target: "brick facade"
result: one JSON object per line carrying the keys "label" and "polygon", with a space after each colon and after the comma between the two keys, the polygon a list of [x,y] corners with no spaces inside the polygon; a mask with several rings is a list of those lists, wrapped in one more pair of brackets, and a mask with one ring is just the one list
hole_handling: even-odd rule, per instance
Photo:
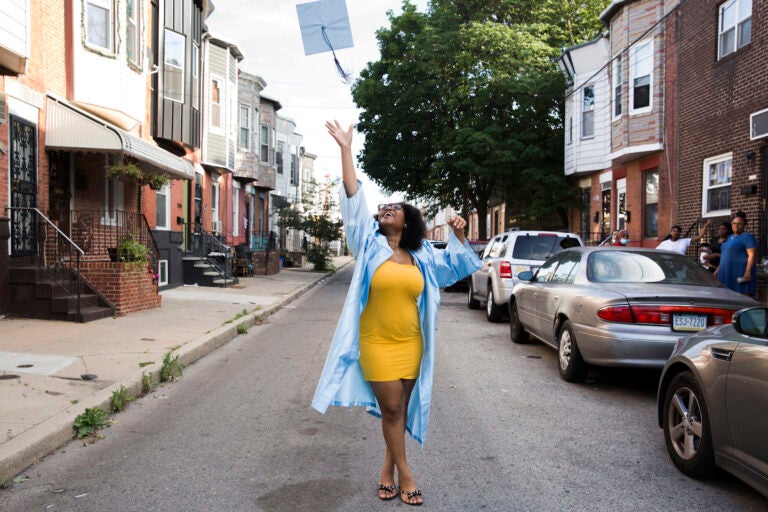
{"label": "brick facade", "polygon": [[[765,254],[766,231],[764,198],[766,194],[766,153],[768,138],[750,140],[750,114],[768,108],[768,62],[765,57],[768,46],[768,33],[765,29],[765,23],[768,18],[768,1],[752,0],[752,28],[751,41],[745,46],[718,60],[718,7],[723,2],[711,0],[688,0],[681,5],[679,56],[679,101],[673,114],[678,119],[680,152],[678,164],[679,170],[677,213],[679,224],[685,225],[700,217],[710,216],[703,208],[704,160],[719,155],[732,154],[732,183],[730,191],[730,213],[743,210],[749,217],[748,230],[759,238],[760,253]],[[730,214],[714,217],[716,221],[729,220]]]}
{"label": "brick facade", "polygon": [[162,298],[157,292],[157,287],[154,283],[153,275],[146,263],[134,263],[90,262],[86,261],[81,264],[81,270],[84,277],[98,289],[100,293],[115,305],[117,317],[138,311],[160,307]]}

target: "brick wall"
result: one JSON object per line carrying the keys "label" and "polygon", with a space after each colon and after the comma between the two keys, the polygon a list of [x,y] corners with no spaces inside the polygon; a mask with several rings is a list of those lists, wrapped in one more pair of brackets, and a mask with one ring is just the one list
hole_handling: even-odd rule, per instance
{"label": "brick wall", "polygon": [[267,260],[267,253],[262,251],[263,252],[252,252],[252,263],[254,275],[273,275],[278,273],[280,269],[279,264],[279,252],[269,252],[269,257]]}
{"label": "brick wall", "polygon": [[153,275],[148,271],[146,263],[119,263],[87,261],[80,264],[84,277],[91,283],[109,300],[115,305],[117,315],[122,316],[133,312],[160,307],[161,303],[161,297],[157,292],[157,288],[153,283]]}
{"label": "brick wall", "polygon": [[[679,190],[677,206],[678,223],[685,226],[702,216],[703,161],[711,157],[732,152],[732,177],[730,212],[745,210],[749,219],[748,230],[760,239],[760,248],[766,241],[762,202],[766,192],[764,187],[765,157],[763,151],[768,143],[767,139],[749,140],[749,114],[768,107],[768,62],[765,57],[768,46],[768,32],[759,29],[768,17],[768,2],[761,0],[752,1],[752,33],[750,43],[730,55],[717,59],[718,0],[688,0],[682,4],[679,47],[679,103],[675,113],[679,123]],[[742,194],[741,190],[744,185],[757,185],[757,194]],[[755,157],[750,160],[746,158],[747,151],[754,151]]]}

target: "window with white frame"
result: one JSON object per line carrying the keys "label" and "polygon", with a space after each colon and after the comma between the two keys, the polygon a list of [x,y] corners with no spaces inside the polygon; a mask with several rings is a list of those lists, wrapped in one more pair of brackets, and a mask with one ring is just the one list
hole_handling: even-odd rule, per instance
{"label": "window with white frame", "polygon": [[751,36],[752,0],[730,0],[719,7],[718,30],[718,59],[736,51],[750,42]]}
{"label": "window with white frame", "polygon": [[165,29],[164,48],[164,58],[163,81],[164,97],[178,102],[184,102],[184,74],[185,40],[184,36],[168,29]]}
{"label": "window with white frame", "polygon": [[595,92],[595,85],[589,85],[582,88],[582,112],[581,135],[582,139],[590,138],[594,137],[594,114]]}
{"label": "window with white frame", "polygon": [[240,104],[239,115],[239,148],[246,151],[250,150],[250,137],[251,115],[251,110],[249,106],[244,104]]}
{"label": "window with white frame", "polygon": [[158,286],[168,285],[168,260],[158,260]]}
{"label": "window with white frame", "polygon": [[651,110],[652,85],[653,77],[653,42],[649,40],[639,43],[632,47],[631,54],[631,112],[636,113],[643,113]]}
{"label": "window with white frame", "polygon": [[658,237],[658,217],[659,189],[658,184],[659,176],[658,169],[654,169],[643,173],[644,185],[644,220],[643,233],[646,238]]}
{"label": "window with white frame", "polygon": [[713,216],[726,215],[730,214],[730,197],[732,181],[732,153],[729,153],[705,159],[703,165],[702,216]]}
{"label": "window with white frame", "polygon": [[124,209],[124,182],[116,178],[109,178],[105,177],[104,186],[104,198],[102,218],[102,223],[109,225],[121,225],[122,222],[121,213]]}
{"label": "window with white frame", "polygon": [[262,163],[269,163],[270,144],[269,133],[269,126],[265,125],[261,125],[260,140],[260,159]]}
{"label": "window with white frame", "polygon": [[191,69],[190,71],[192,79],[191,82],[191,107],[200,110],[200,91],[199,64],[199,48],[197,44],[193,42],[190,65]]}
{"label": "window with white frame", "polygon": [[166,230],[170,229],[170,183],[167,183],[158,190],[156,192],[156,229]]}
{"label": "window with white frame", "polygon": [[212,182],[211,212],[213,227],[212,231],[218,232],[221,230],[220,223],[219,212],[220,186],[217,179]]}
{"label": "window with white frame", "polygon": [[[271,147],[272,155],[272,162],[276,162],[276,146],[273,142]],[[271,132],[271,141],[274,141],[277,139],[276,133],[276,129],[272,127]]]}
{"label": "window with white frame", "polygon": [[613,114],[614,118],[622,116],[622,82],[623,66],[621,53],[615,57],[613,61],[612,78],[613,100]]}
{"label": "window with white frame", "polygon": [[126,0],[126,51],[129,62],[139,67],[141,66],[141,42],[140,11],[140,0]]}
{"label": "window with white frame", "polygon": [[86,43],[90,46],[105,50],[109,52],[114,52],[114,0],[86,0],[85,9],[86,9],[85,18]]}
{"label": "window with white frame", "polygon": [[209,125],[212,132],[221,133],[223,126],[222,114],[223,94],[222,81],[218,78],[212,76],[210,84],[210,116]]}

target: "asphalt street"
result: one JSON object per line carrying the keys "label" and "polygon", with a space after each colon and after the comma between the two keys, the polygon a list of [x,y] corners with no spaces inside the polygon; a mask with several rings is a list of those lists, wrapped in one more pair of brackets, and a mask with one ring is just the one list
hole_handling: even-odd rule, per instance
{"label": "asphalt street", "polygon": [[[73,441],[35,465],[0,492],[0,511],[57,511],[371,511],[411,509],[403,503],[378,501],[375,490],[384,449],[378,421],[360,408],[331,408],[325,416],[311,409],[310,403],[352,273],[350,265],[259,325],[185,369],[184,378],[130,404],[94,444]],[[467,310],[462,293],[444,293],[439,322],[436,379],[429,433],[423,451],[414,441],[408,441],[409,461],[425,497],[424,509],[440,511],[636,511],[756,511],[768,508],[767,499],[728,475],[714,482],[698,482],[681,475],[669,461],[654,415],[657,372],[595,371],[584,385],[573,385],[559,379],[553,350],[538,344],[520,346],[509,343],[508,324],[488,324],[482,311]]]}

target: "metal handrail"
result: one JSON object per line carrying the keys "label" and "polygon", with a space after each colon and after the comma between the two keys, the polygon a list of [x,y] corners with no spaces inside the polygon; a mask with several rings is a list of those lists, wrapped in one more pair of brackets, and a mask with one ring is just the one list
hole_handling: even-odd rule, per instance
{"label": "metal handrail", "polygon": [[[216,236],[202,228],[199,223],[193,223],[194,231],[190,234],[202,237],[199,241],[191,243],[190,252],[196,256],[203,258],[210,267],[220,274],[225,281],[225,285],[234,280],[232,269],[233,248],[220,240]],[[221,253],[225,259],[223,268],[215,258],[210,256],[213,253]]]}
{"label": "metal handrail", "polygon": [[78,250],[81,255],[84,255],[85,253],[80,247],[65,234],[49,219],[38,208],[30,207],[5,207],[5,211],[14,210],[19,210],[34,211],[41,217],[63,237],[76,249]]}

